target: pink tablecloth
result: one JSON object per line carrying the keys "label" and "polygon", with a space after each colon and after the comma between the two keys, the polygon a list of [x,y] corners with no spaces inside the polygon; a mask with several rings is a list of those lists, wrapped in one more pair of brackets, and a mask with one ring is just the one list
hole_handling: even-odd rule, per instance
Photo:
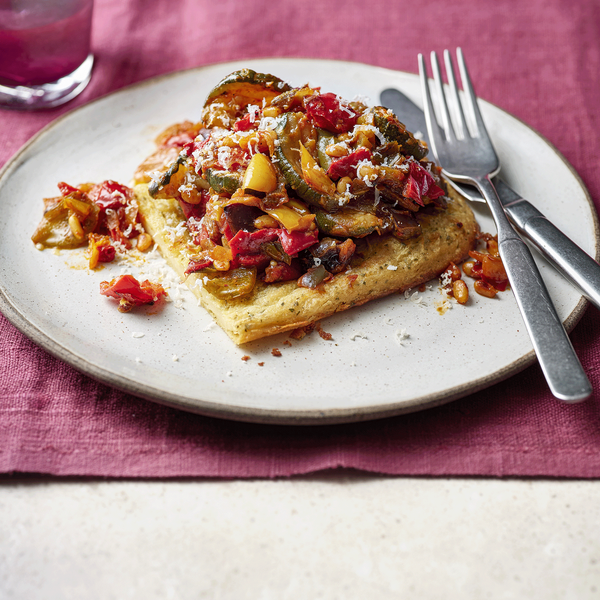
{"label": "pink tablecloth", "polygon": [[[359,424],[301,428],[236,423],[187,414],[127,395],[83,376],[35,346],[0,315],[0,473],[31,472],[64,475],[159,477],[192,476],[229,477],[283,476],[340,466],[390,474],[600,477],[600,316],[591,307],[571,336],[597,393],[582,405],[566,406],[552,399],[537,366],[488,389],[445,406],[411,415]],[[359,61],[415,73],[417,53],[463,46],[481,96],[526,121],[555,144],[581,175],[595,202],[600,204],[600,85],[600,5],[594,1],[547,0],[482,2],[471,0],[426,0],[420,3],[352,0],[319,2],[214,0],[96,0],[93,43],[97,61],[89,89],[65,108],[34,114],[0,111],[0,166],[40,128],[64,112],[112,90],[161,73],[214,62],[264,56],[317,57]]]}

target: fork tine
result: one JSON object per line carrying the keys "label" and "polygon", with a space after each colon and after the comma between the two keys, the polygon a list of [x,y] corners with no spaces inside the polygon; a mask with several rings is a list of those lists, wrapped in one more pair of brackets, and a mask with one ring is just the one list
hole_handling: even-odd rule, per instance
{"label": "fork tine", "polygon": [[450,116],[446,99],[443,87],[443,83],[438,60],[436,52],[431,52],[431,62],[434,79],[440,110],[444,130],[446,133],[446,140],[451,141],[457,139]]}
{"label": "fork tine", "polygon": [[444,50],[444,58],[445,68],[448,80],[452,102],[455,115],[455,128],[457,137],[463,139],[469,135],[465,117],[460,99],[458,93],[454,69],[451,57],[448,50]]}
{"label": "fork tine", "polygon": [[484,137],[489,138],[488,133],[480,112],[478,105],[477,100],[461,47],[457,48],[457,60],[461,77],[462,84],[466,97],[466,104],[474,121],[476,129],[475,133],[480,137]]}
{"label": "fork tine", "polygon": [[419,53],[418,58],[419,71],[423,98],[424,102],[424,110],[429,133],[430,140],[432,144],[432,149],[435,156],[437,153],[436,147],[440,147],[443,142],[443,134],[436,117],[433,107],[427,71],[423,55]]}
{"label": "fork tine", "polygon": [[[419,53],[419,69],[426,113],[426,120],[434,155],[446,177],[455,181],[475,185],[487,202],[496,225],[498,246],[511,286],[543,371],[554,396],[572,402],[584,399],[593,393],[588,379],[580,364],[544,284],[543,279],[527,246],[513,229],[491,179],[500,170],[500,162],[482,119],[462,52],[459,48],[457,54],[464,92],[461,97],[463,104],[457,103],[457,112],[461,106],[475,119],[470,132],[466,130],[463,139],[453,138],[454,132],[448,112],[436,54],[432,53],[431,61],[442,109],[438,113],[444,112],[444,118],[448,126],[444,137],[438,124],[432,104],[424,59]],[[459,92],[452,92],[452,101],[456,100]],[[450,83],[455,78],[448,68]],[[445,59],[451,63],[449,54]]]}

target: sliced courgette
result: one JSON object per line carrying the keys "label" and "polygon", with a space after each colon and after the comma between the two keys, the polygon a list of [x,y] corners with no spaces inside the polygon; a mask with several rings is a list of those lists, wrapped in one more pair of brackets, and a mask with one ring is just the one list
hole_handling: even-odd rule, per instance
{"label": "sliced courgette", "polygon": [[323,194],[307,183],[302,176],[301,145],[299,121],[304,117],[301,113],[285,113],[277,119],[276,132],[278,136],[278,143],[276,147],[276,153],[279,167],[288,185],[297,195],[308,203],[331,212],[338,210],[347,200],[337,194],[331,195]]}
{"label": "sliced courgette", "polygon": [[394,141],[398,143],[402,152],[411,155],[419,161],[426,156],[428,152],[428,147],[422,142],[413,136],[400,121],[392,111],[380,106],[371,109],[367,112],[372,114],[374,126],[390,141]]}
{"label": "sliced courgette", "polygon": [[284,112],[291,111],[303,107],[305,100],[319,93],[319,90],[305,86],[303,87],[290,89],[272,100],[271,105],[280,109]]}
{"label": "sliced courgette", "polygon": [[229,300],[246,296],[252,292],[255,286],[256,282],[257,271],[255,267],[248,268],[240,267],[235,269],[227,271],[215,271],[211,269],[206,269],[202,271],[204,286],[207,291],[218,298],[225,300]]}
{"label": "sliced courgette", "polygon": [[243,178],[240,173],[215,169],[213,168],[208,168],[203,171],[203,174],[210,186],[216,193],[220,193],[225,192],[231,195],[237,191],[242,185]]}
{"label": "sliced courgette", "polygon": [[235,103],[239,106],[246,106],[250,104],[257,104],[261,106],[264,98],[269,105],[271,99],[291,89],[289,85],[277,77],[269,74],[258,73],[250,69],[244,69],[234,72],[222,79],[212,90],[208,95],[204,105],[205,107],[216,101],[228,104],[235,98]]}
{"label": "sliced courgette", "polygon": [[149,183],[148,190],[149,194],[153,197],[157,196],[161,188],[162,188],[170,183],[171,179],[178,171],[181,165],[184,164],[188,157],[187,152],[181,152],[177,158],[161,176],[159,179],[154,179]]}

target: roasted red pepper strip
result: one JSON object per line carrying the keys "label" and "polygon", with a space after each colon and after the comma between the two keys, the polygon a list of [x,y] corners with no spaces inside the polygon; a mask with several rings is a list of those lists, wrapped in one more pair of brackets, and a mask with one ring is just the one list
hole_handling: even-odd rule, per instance
{"label": "roasted red pepper strip", "polygon": [[284,229],[266,228],[251,232],[240,230],[229,240],[229,244],[233,257],[244,257],[255,255],[266,256],[262,250],[261,245],[279,239],[283,249],[288,255],[292,256],[305,249],[317,242],[319,233],[317,229],[310,231],[288,231]]}
{"label": "roasted red pepper strip", "polygon": [[269,263],[270,259],[264,252],[261,247],[262,244],[275,241],[278,237],[279,230],[274,228],[267,228],[251,232],[240,230],[229,240],[229,244],[232,254],[232,260],[231,264],[232,268],[243,267],[255,267],[260,268],[265,266]]}
{"label": "roasted red pepper strip", "polygon": [[232,260],[231,264],[233,269],[240,267],[250,268],[255,266],[258,270],[264,268],[270,261],[269,257],[264,254],[251,254],[249,255],[238,255]]}
{"label": "roasted red pepper strip", "polygon": [[184,273],[186,276],[192,273],[199,271],[208,267],[212,266],[213,260],[200,258],[200,259],[191,258],[188,263],[188,265]]}
{"label": "roasted red pepper strip", "polygon": [[140,282],[131,275],[123,275],[118,278],[114,279],[109,282],[105,281],[100,283],[100,291],[102,295],[114,298],[119,300],[119,312],[129,312],[133,307],[156,302],[167,295],[163,287],[159,284],[154,284],[147,280]]}
{"label": "roasted red pepper strip", "polygon": [[255,254],[263,254],[261,247],[262,243],[272,242],[278,239],[279,229],[271,228],[266,228],[251,232],[240,230],[229,240],[229,245],[234,258],[239,255],[244,256]]}
{"label": "roasted red pepper strip", "polygon": [[294,266],[281,262],[272,261],[272,263],[266,268],[265,272],[264,281],[267,283],[271,283],[281,281],[286,281],[298,279],[302,274],[302,272]]}
{"label": "roasted red pepper strip", "polygon": [[115,210],[128,205],[134,197],[133,190],[123,185],[111,180],[107,180],[102,183],[93,187],[88,194],[89,198],[103,210],[110,209]]}
{"label": "roasted red pepper strip", "polygon": [[366,148],[361,148],[348,155],[332,161],[327,173],[332,179],[338,179],[342,177],[351,175],[356,176],[356,170],[358,163],[364,160],[371,160],[373,154]]}
{"label": "roasted red pepper strip", "polygon": [[318,242],[319,234],[318,228],[311,231],[288,231],[282,228],[279,232],[279,238],[284,251],[289,255],[292,256]]}
{"label": "roasted red pepper strip", "polygon": [[341,102],[339,98],[333,93],[326,93],[312,97],[306,104],[305,108],[307,113],[317,126],[334,133],[343,133],[347,132],[353,128],[358,118],[358,114],[347,105]]}
{"label": "roasted red pepper strip", "polygon": [[202,219],[206,211],[206,205],[209,199],[208,191],[203,190],[200,194],[201,201],[196,204],[192,204],[182,199],[178,199],[179,204],[184,214],[185,219],[187,220],[191,217],[198,220]]}

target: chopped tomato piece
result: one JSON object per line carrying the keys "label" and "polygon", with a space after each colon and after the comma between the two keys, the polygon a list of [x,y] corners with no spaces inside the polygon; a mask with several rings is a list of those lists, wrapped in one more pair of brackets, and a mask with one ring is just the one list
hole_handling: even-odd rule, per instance
{"label": "chopped tomato piece", "polygon": [[126,206],[130,203],[134,196],[133,191],[128,187],[111,180],[107,180],[99,184],[94,186],[88,193],[89,198],[103,210],[110,209],[115,209]]}
{"label": "chopped tomato piece", "polygon": [[89,268],[94,269],[99,262],[112,262],[116,255],[116,250],[110,243],[110,238],[107,236],[90,233],[89,238],[88,252],[89,254]]}
{"label": "chopped tomato piece", "polygon": [[233,127],[234,131],[247,131],[253,128],[256,120],[256,115],[250,112],[242,118],[235,122]]}
{"label": "chopped tomato piece", "polygon": [[317,126],[334,133],[345,133],[352,129],[356,123],[358,115],[354,110],[344,103],[333,93],[317,94],[306,103],[306,111],[308,115],[314,122]]}
{"label": "chopped tomato piece", "polygon": [[236,256],[232,263],[232,268],[243,267],[249,268],[254,267],[258,269],[264,268],[270,261],[269,257],[265,254],[262,253],[260,254],[240,255]]}
{"label": "chopped tomato piece", "polygon": [[81,194],[82,192],[77,188],[71,185],[64,182],[59,182],[57,185],[60,191],[62,196],[67,196],[71,194]]}
{"label": "chopped tomato piece", "polygon": [[406,182],[404,192],[404,196],[413,200],[421,206],[424,206],[423,198],[427,197],[432,200],[444,195],[444,190],[437,185],[432,175],[417,162],[415,161],[410,163],[409,172]]}
{"label": "chopped tomato piece", "polygon": [[188,132],[184,132],[173,136],[166,141],[164,145],[166,147],[182,147],[193,142],[195,137],[192,133]]}
{"label": "chopped tomato piece", "polygon": [[105,281],[100,283],[100,291],[102,295],[120,300],[118,310],[121,312],[129,312],[133,307],[148,304],[153,304],[167,295],[162,285],[153,283],[147,280],[140,283],[136,278],[131,275],[124,275],[109,282]]}
{"label": "chopped tomato piece", "polygon": [[111,262],[115,259],[116,252],[115,248],[111,245],[103,246],[98,248],[99,253],[98,262]]}
{"label": "chopped tomato piece", "polygon": [[332,161],[327,173],[332,179],[338,179],[345,176],[356,176],[356,170],[358,163],[364,160],[371,160],[372,154],[367,148],[361,148],[348,155]]}
{"label": "chopped tomato piece", "polygon": [[137,226],[139,221],[137,205],[134,201],[135,197],[133,189],[111,180],[107,180],[95,185],[88,193],[90,200],[100,209],[99,222],[100,229],[107,229],[112,240],[128,248],[129,244],[128,239],[136,236],[139,232]]}

